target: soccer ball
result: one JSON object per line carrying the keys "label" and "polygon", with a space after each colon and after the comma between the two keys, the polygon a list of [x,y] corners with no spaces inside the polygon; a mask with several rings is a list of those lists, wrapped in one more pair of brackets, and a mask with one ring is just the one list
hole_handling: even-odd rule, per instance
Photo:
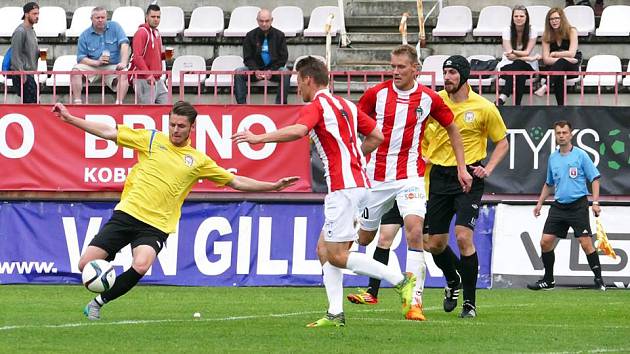
{"label": "soccer ball", "polygon": [[105,260],[98,259],[89,262],[84,268],[82,274],[82,281],[85,287],[89,290],[96,293],[101,293],[110,289],[114,284],[116,278],[116,274],[115,270],[111,264]]}

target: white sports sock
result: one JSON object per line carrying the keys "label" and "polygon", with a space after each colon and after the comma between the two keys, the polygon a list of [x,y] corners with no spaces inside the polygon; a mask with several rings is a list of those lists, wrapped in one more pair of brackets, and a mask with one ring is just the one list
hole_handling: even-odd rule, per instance
{"label": "white sports sock", "polygon": [[508,98],[507,95],[504,94],[500,94],[499,96],[499,100],[500,99],[504,102],[506,102]]}
{"label": "white sports sock", "polygon": [[356,252],[350,252],[347,261],[347,269],[348,269],[358,274],[368,276],[379,279],[383,279],[389,282],[393,285],[399,284],[404,278],[402,274],[392,270],[383,264],[362,253]]}
{"label": "white sports sock", "polygon": [[424,287],[425,280],[426,276],[426,264],[424,255],[424,251],[419,251],[407,249],[407,254],[406,271],[411,272],[417,277],[414,289],[414,295],[412,300],[412,304],[422,304],[422,298]]}
{"label": "white sports sock", "polygon": [[329,303],[328,313],[335,315],[343,312],[343,274],[341,269],[327,262],[322,266],[323,274],[323,281],[326,291]]}

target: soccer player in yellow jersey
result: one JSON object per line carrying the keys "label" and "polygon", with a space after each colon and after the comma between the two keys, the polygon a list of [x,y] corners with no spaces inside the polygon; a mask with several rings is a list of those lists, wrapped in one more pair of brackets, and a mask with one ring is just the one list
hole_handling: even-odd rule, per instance
{"label": "soccer player in yellow jersey", "polygon": [[[439,93],[453,113],[463,141],[466,163],[473,176],[473,183],[469,194],[462,190],[457,178],[456,161],[447,135],[443,128],[437,126],[432,138],[429,158],[432,163],[426,221],[429,233],[428,248],[433,255],[434,261],[443,272],[447,282],[445,289],[444,310],[449,313],[456,308],[459,288],[463,286],[464,303],[460,318],[476,317],[475,295],[478,272],[478,259],[473,240],[473,231],[478,217],[480,204],[484,189],[484,179],[490,176],[497,165],[505,156],[509,148],[506,137],[507,131],[499,111],[493,104],[473,91],[467,83],[470,71],[470,64],[466,59],[458,54],[448,58],[443,65],[445,89]],[[455,213],[455,232],[461,256],[460,262],[448,245],[449,226]],[[487,163],[484,167],[488,138],[496,145]],[[459,262],[461,277],[456,267]]]}
{"label": "soccer player in yellow jersey", "polygon": [[120,146],[134,149],[138,154],[138,161],[133,167],[125,183],[120,202],[116,206],[112,217],[95,237],[79,260],[79,267],[81,271],[88,262],[97,259],[113,260],[117,252],[129,243],[132,248],[133,260],[130,268],[118,276],[112,288],[99,295],[86,305],[84,312],[89,320],[100,320],[100,310],[103,305],[125,294],[139,281],[152,265],[170,233],[175,232],[181,213],[181,207],[185,198],[199,179],[205,178],[220,186],[226,185],[241,191],[274,191],[281,190],[295,183],[299,177],[287,177],[274,182],[265,182],[242,176],[234,175],[216,164],[214,160],[190,146],[190,136],[198,113],[190,103],[180,101],[174,104],[169,116],[169,135],[152,130],[133,129],[123,125],[115,127],[102,123],[90,121],[71,115],[63,104],[56,103],[52,110],[63,121],[96,136],[116,142]]}

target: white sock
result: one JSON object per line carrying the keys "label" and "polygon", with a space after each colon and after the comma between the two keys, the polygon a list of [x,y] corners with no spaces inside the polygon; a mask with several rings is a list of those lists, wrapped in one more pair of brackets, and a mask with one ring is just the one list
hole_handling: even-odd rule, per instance
{"label": "white sock", "polygon": [[393,285],[399,284],[404,278],[402,274],[392,270],[383,264],[362,253],[356,252],[350,252],[347,261],[347,269],[361,275],[364,275],[383,280],[383,279],[389,282]]}
{"label": "white sock", "polygon": [[506,102],[508,97],[506,97],[508,96],[504,94],[500,94],[499,99],[503,101],[504,102]]}
{"label": "white sock", "polygon": [[412,300],[412,304],[422,304],[422,298],[424,287],[425,280],[426,276],[426,264],[424,255],[424,251],[411,250],[408,248],[407,253],[406,271],[411,272],[417,277],[414,289],[414,295]]}
{"label": "white sock", "polygon": [[323,274],[323,280],[329,303],[328,313],[335,315],[343,312],[343,274],[341,269],[327,262],[322,266]]}

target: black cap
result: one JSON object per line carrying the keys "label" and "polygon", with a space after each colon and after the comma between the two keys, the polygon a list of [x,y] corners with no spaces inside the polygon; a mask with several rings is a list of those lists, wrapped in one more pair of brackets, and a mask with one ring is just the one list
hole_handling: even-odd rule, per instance
{"label": "black cap", "polygon": [[460,87],[469,80],[470,72],[470,68],[471,70],[470,64],[466,58],[460,55],[453,55],[446,59],[443,65],[443,69],[448,68],[452,68],[458,71],[460,75]]}
{"label": "black cap", "polygon": [[[23,13],[26,14],[33,10],[34,9],[38,9],[39,7],[39,5],[35,2],[29,2],[23,6]],[[22,18],[23,20],[25,16],[23,14]]]}

